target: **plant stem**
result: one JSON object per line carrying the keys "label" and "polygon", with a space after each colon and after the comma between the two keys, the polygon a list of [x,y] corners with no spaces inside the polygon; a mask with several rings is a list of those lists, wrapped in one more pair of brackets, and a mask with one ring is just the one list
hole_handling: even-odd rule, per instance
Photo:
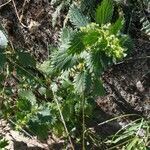
{"label": "plant stem", "polygon": [[82,150],[85,150],[85,108],[84,110],[85,102],[85,97],[83,93],[82,98]]}
{"label": "plant stem", "polygon": [[63,115],[61,109],[59,105],[59,103],[56,97],[54,91],[53,93],[54,99],[57,105],[61,119],[65,129],[65,131],[68,137],[69,141],[71,145],[72,150],[76,150],[75,149],[73,145],[73,143],[69,134],[69,132],[66,125]]}

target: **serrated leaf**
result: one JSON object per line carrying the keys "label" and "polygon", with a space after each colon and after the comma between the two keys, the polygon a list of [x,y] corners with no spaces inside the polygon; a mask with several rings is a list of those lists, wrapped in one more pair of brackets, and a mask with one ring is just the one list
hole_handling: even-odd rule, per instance
{"label": "serrated leaf", "polygon": [[99,79],[95,79],[94,82],[94,89],[93,90],[95,95],[100,96],[105,96],[105,89],[104,89],[102,81]]}
{"label": "serrated leaf", "polygon": [[89,22],[90,24],[90,19],[85,16],[76,5],[72,5],[70,8],[69,13],[69,18],[70,20],[73,24],[74,25],[78,28],[86,26]]}
{"label": "serrated leaf", "polygon": [[51,65],[51,61],[50,60],[46,60],[48,61],[45,61],[41,64],[37,65],[37,69],[38,69],[44,73],[48,75],[48,74],[52,74],[53,73],[53,69]]}
{"label": "serrated leaf", "polygon": [[[1,137],[0,138],[0,149],[2,149],[4,150],[6,146],[9,144],[7,140],[6,140]],[[3,148],[4,148],[4,149],[3,149]]]}
{"label": "serrated leaf", "polygon": [[100,26],[101,25],[105,24],[111,21],[113,13],[113,9],[114,9],[112,0],[103,0],[96,10],[96,24],[97,22]]}
{"label": "serrated leaf", "polygon": [[82,42],[83,40],[84,45],[88,46],[86,47],[94,45],[97,41],[100,35],[100,33],[98,31],[94,30],[89,30],[83,37]]}
{"label": "serrated leaf", "polygon": [[101,52],[99,51],[95,52],[92,52],[90,57],[91,61],[87,63],[91,63],[91,65],[93,69],[93,73],[97,76],[98,75],[99,77],[104,69],[101,61]]}
{"label": "serrated leaf", "polygon": [[91,17],[93,19],[94,19],[94,15],[97,2],[96,4],[96,1],[98,0],[82,0],[81,3],[81,7],[79,7],[83,10],[81,11],[87,13],[85,14]]}
{"label": "serrated leaf", "polygon": [[32,91],[28,90],[23,90],[18,93],[20,98],[25,99],[30,101],[33,106],[36,104],[36,98]]}
{"label": "serrated leaf", "polygon": [[77,62],[77,56],[73,55],[75,56],[73,56],[69,54],[65,51],[59,51],[55,53],[54,53],[52,57],[52,66],[55,70],[59,70],[63,71],[61,70],[66,70],[74,66]]}
{"label": "serrated leaf", "polygon": [[58,136],[56,137],[61,137],[64,133],[64,127],[62,123],[57,121],[54,126],[53,129],[54,134]]}
{"label": "serrated leaf", "polygon": [[103,68],[103,70],[107,70],[106,69],[109,65],[113,64],[113,62],[111,58],[112,57],[107,57],[105,53],[101,53],[100,60],[101,60],[101,64]]}
{"label": "serrated leaf", "polygon": [[67,121],[70,121],[70,117],[71,119],[73,114],[74,116],[74,108],[76,101],[75,103],[75,99],[74,101],[70,99],[67,99],[63,104],[62,108],[62,112],[65,117],[66,122]]}
{"label": "serrated leaf", "polygon": [[73,37],[73,36],[75,33],[76,32],[69,28],[63,28],[60,33],[60,40],[59,38],[60,43],[59,50],[64,50],[68,49],[68,48],[70,45],[70,41]]}
{"label": "serrated leaf", "polygon": [[116,34],[122,29],[124,21],[122,17],[121,18],[120,16],[114,24],[113,23],[110,29],[110,31],[112,34]]}
{"label": "serrated leaf", "polygon": [[42,110],[38,112],[38,117],[41,123],[50,123],[52,119],[52,114],[51,116],[50,109],[48,107],[44,106]]}
{"label": "serrated leaf", "polygon": [[87,77],[86,79],[87,75],[87,72],[85,71],[81,71],[79,74],[78,72],[74,78],[74,85],[75,91],[79,94],[84,94],[84,93],[86,89],[86,81]]}
{"label": "serrated leaf", "polygon": [[60,33],[60,40],[61,44],[64,43],[69,43],[72,36],[73,30],[69,28],[63,28]]}
{"label": "serrated leaf", "polygon": [[19,76],[24,77],[29,80],[30,78],[30,81],[35,79],[36,76],[34,75],[36,74],[32,74],[34,73],[30,70],[29,69],[27,70],[19,66],[16,66],[16,71]]}
{"label": "serrated leaf", "polygon": [[81,32],[77,32],[77,34],[76,32],[70,42],[70,46],[67,51],[68,51],[68,53],[72,55],[75,54],[79,54],[83,51],[85,50],[85,46],[82,40],[83,40],[83,38],[85,34],[86,33]]}
{"label": "serrated leaf", "polygon": [[20,99],[16,102],[18,103],[16,104],[18,109],[22,111],[31,111],[31,106],[32,108],[31,103],[31,102],[25,99]]}

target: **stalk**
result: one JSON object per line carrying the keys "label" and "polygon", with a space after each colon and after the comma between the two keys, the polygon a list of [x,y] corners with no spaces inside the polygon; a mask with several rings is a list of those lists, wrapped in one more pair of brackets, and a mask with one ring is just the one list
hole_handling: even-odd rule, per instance
{"label": "stalk", "polygon": [[69,132],[67,128],[66,123],[63,116],[59,103],[54,93],[55,92],[53,92],[55,103],[57,104],[57,108],[58,108],[61,119],[66,133],[68,137],[68,139],[71,145],[72,150],[76,150],[75,149],[73,145],[73,143],[69,134]]}
{"label": "stalk", "polygon": [[85,107],[84,109],[85,103],[85,97],[83,93],[82,98],[82,150],[85,150],[85,129],[86,131],[85,126]]}

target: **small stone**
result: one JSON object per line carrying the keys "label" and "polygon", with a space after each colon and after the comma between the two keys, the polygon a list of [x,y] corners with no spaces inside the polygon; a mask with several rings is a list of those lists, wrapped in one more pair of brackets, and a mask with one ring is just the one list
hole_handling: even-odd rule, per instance
{"label": "small stone", "polygon": [[144,88],[141,82],[142,81],[138,81],[136,84],[137,89],[141,92],[144,92],[145,89]]}

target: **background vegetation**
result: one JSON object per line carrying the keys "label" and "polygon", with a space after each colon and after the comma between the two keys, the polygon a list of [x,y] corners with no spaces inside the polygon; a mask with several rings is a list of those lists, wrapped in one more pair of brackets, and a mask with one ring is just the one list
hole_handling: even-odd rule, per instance
{"label": "background vegetation", "polygon": [[[8,121],[12,127],[30,137],[35,136],[40,140],[45,140],[51,135],[64,140],[62,149],[66,149],[70,147],[70,149],[97,149],[148,150],[150,147],[150,142],[149,97],[146,97],[142,110],[132,110],[133,107],[129,106],[116,92],[114,88],[111,89],[118,98],[118,102],[122,113],[109,117],[105,118],[105,114],[102,115],[101,109],[103,106],[103,98],[110,94],[108,86],[112,88],[112,85],[108,84],[109,76],[106,76],[106,72],[121,64],[144,60],[149,61],[148,51],[144,56],[135,54],[140,52],[134,50],[135,44],[135,39],[141,39],[149,42],[150,26],[149,9],[150,4],[149,0],[136,1],[132,0],[125,2],[122,0],[102,0],[104,1],[88,0],[77,1],[67,0],[62,1],[56,0],[50,2],[55,9],[52,15],[52,27],[55,28],[59,22],[59,16],[63,13],[63,20],[61,24],[59,35],[57,40],[54,44],[48,43],[48,55],[43,57],[36,56],[36,51],[25,49],[13,43],[10,37],[10,31],[1,22],[1,34],[5,35],[0,42],[0,99],[1,117]],[[39,27],[38,22],[32,21],[28,26],[19,18],[17,10],[17,3],[13,0],[0,6],[0,9],[8,5],[12,5],[15,9],[15,14],[17,17],[19,25],[29,30],[32,35]],[[146,69],[142,75],[146,77],[145,85],[141,85],[144,90],[138,89],[138,92],[146,96],[145,89],[149,89],[149,69]],[[3,138],[0,141],[0,148],[6,147],[7,143]],[[98,98],[101,104],[100,108],[98,108]],[[119,103],[121,100],[125,107]],[[134,58],[134,54],[138,57]]]}

